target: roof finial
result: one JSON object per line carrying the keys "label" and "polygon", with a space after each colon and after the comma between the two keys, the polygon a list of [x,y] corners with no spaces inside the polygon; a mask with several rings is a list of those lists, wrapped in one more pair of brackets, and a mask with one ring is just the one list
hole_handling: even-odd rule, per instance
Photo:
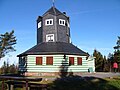
{"label": "roof finial", "polygon": [[52,0],[53,7],[55,7],[55,0]]}

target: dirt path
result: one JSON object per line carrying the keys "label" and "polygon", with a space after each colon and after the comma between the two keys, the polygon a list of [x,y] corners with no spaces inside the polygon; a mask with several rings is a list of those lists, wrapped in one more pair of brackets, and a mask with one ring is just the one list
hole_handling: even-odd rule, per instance
{"label": "dirt path", "polygon": [[[108,73],[104,72],[98,72],[94,73],[84,73],[74,74],[74,76],[78,76],[79,77],[80,76],[82,78],[102,78],[100,79],[105,78],[111,78],[116,76],[120,76],[120,73],[106,72]],[[53,77],[48,77],[50,78],[44,78],[42,79],[46,81],[47,80],[53,81],[57,78]]]}
{"label": "dirt path", "polygon": [[117,76],[120,76],[120,73],[116,73],[106,72],[108,73],[104,72],[98,72],[94,73],[83,73],[79,74],[79,76],[86,77],[91,77],[104,78]]}

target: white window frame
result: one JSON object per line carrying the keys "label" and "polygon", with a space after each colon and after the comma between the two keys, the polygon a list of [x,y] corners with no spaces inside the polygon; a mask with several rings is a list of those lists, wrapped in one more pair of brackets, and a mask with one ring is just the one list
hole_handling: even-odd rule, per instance
{"label": "white window frame", "polygon": [[65,20],[63,19],[59,19],[59,25],[65,26]]}
{"label": "white window frame", "polygon": [[45,25],[53,25],[53,19],[46,19],[45,21]]}
{"label": "white window frame", "polygon": [[[47,34],[46,37],[46,42],[50,42],[54,42],[54,34]],[[51,41],[51,40],[52,40],[53,41]]]}
{"label": "white window frame", "polygon": [[41,26],[42,22],[40,22],[42,21],[38,22],[38,27],[39,29],[42,25]]}
{"label": "white window frame", "polygon": [[70,25],[68,21],[67,22],[67,26],[70,27]]}

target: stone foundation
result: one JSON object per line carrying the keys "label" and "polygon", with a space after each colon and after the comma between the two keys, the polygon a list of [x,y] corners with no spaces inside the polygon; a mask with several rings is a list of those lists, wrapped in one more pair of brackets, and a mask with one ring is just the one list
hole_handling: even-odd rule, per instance
{"label": "stone foundation", "polygon": [[55,76],[60,74],[57,72],[25,72],[25,76]]}
{"label": "stone foundation", "polygon": [[[68,75],[77,75],[90,74],[89,72],[66,72],[68,73],[64,72],[62,74],[59,72],[25,72],[25,76],[55,76]],[[95,73],[94,71],[93,73]]]}

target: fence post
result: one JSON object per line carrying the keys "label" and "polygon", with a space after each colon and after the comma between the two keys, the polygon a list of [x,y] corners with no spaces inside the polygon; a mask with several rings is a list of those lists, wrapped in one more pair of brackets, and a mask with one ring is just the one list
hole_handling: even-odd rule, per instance
{"label": "fence post", "polygon": [[2,80],[2,90],[4,90],[4,80]]}
{"label": "fence post", "polygon": [[26,90],[28,90],[28,80],[26,80]]}

